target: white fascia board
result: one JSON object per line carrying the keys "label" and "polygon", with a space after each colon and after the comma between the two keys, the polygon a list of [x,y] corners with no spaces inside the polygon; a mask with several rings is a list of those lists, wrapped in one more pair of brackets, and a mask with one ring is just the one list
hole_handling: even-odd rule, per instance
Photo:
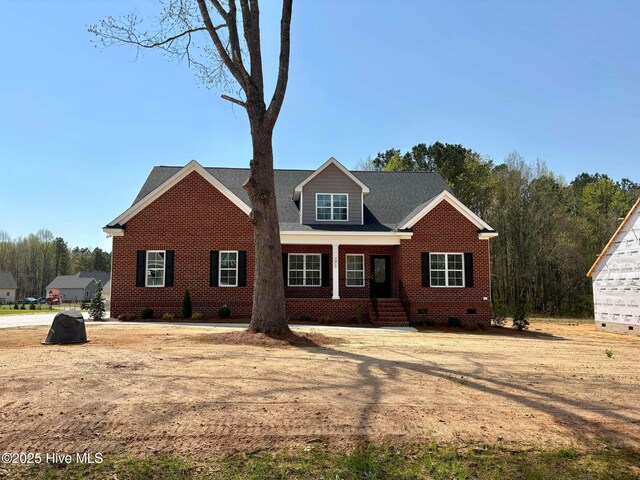
{"label": "white fascia board", "polygon": [[483,232],[478,234],[478,239],[483,240],[488,240],[492,238],[494,238],[498,236],[498,232]]}
{"label": "white fascia board", "polygon": [[124,236],[124,229],[122,228],[113,228],[105,227],[101,230],[105,233],[112,237],[117,236]]}
{"label": "white fascia board", "polygon": [[452,194],[445,190],[438,195],[416,214],[403,225],[400,228],[401,230],[410,228],[443,201],[447,201],[451,205],[470,221],[480,229],[484,229],[492,231],[486,233],[494,233],[494,229],[485,222],[461,202]]}
{"label": "white fascia board", "polygon": [[361,187],[363,194],[368,194],[371,190],[356,177],[345,167],[333,157],[331,157],[322,165],[314,172],[299,184],[294,190],[294,200],[299,200],[303,187],[319,174],[321,172],[330,165],[334,165],[356,184]]}
{"label": "white fascia board", "polygon": [[346,245],[400,245],[400,241],[411,239],[413,232],[336,232],[280,231],[281,244],[296,244],[329,245],[335,244]]}
{"label": "white fascia board", "polygon": [[248,215],[252,209],[247,205],[216,178],[208,172],[196,161],[192,160],[181,169],[137,203],[133,205],[110,223],[110,225],[119,224],[123,225],[130,219],[145,208],[192,172],[196,172],[199,174],[233,203]]}

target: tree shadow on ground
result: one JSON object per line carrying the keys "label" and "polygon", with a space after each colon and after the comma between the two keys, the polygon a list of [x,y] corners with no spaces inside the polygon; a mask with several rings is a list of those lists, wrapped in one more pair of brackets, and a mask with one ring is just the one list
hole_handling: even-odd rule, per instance
{"label": "tree shadow on ground", "polygon": [[570,339],[545,332],[534,330],[527,330],[519,331],[516,329],[508,327],[499,327],[493,326],[487,329],[483,329],[469,330],[460,328],[446,327],[419,327],[418,332],[423,334],[436,333],[444,333],[460,335],[466,335],[499,336],[512,337],[525,339],[559,341],[571,341]]}
{"label": "tree shadow on ground", "polygon": [[[476,367],[475,372],[462,371],[443,367],[433,363],[421,364],[408,361],[388,360],[336,349],[323,349],[324,354],[359,362],[357,370],[362,380],[354,388],[367,388],[370,392],[371,404],[363,408],[360,417],[360,430],[365,431],[373,411],[379,407],[383,396],[383,384],[379,377],[372,373],[376,370],[382,371],[391,379],[396,379],[400,371],[405,370],[435,378],[456,382],[464,375],[464,386],[482,393],[493,395],[552,416],[557,422],[573,432],[578,438],[587,442],[599,438],[605,438],[624,444],[640,442],[640,434],[623,433],[606,425],[611,421],[623,422],[627,424],[637,424],[638,420],[622,413],[602,407],[599,403],[594,403],[584,400],[577,400],[516,383],[498,379],[479,373],[483,370],[479,363],[469,359]],[[597,412],[605,418],[602,422],[590,420],[580,413]]]}

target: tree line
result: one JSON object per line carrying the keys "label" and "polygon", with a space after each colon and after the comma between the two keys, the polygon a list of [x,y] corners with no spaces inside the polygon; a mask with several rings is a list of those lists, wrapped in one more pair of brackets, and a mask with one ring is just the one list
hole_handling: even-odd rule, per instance
{"label": "tree line", "polygon": [[103,251],[99,248],[74,247],[70,248],[65,240],[61,237],[55,237],[51,231],[42,229],[33,234],[23,237],[11,238],[7,232],[0,231],[0,270],[11,272],[18,285],[18,295],[40,297],[44,294],[47,285],[58,275],[72,275],[81,271],[111,271],[111,253]]}
{"label": "tree line", "polygon": [[492,289],[494,308],[499,315],[511,315],[519,313],[567,316],[589,316],[593,314],[591,281],[585,274],[640,194],[640,185],[628,179],[615,181],[604,174],[582,173],[569,182],[554,173],[542,161],[528,162],[518,153],[510,153],[501,164],[462,145],[436,142],[430,145],[421,143],[406,152],[396,149],[389,149],[361,162],[358,168],[372,170],[401,171],[437,171],[445,178],[456,197],[498,231],[499,236],[491,241]]}

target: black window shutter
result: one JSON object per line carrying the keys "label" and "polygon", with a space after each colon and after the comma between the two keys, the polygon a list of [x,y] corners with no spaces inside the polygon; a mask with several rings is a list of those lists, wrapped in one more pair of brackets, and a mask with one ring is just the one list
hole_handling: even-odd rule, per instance
{"label": "black window shutter", "polygon": [[218,285],[219,256],[219,251],[215,250],[210,252],[210,266],[209,285],[212,287],[217,287]]}
{"label": "black window shutter", "polygon": [[246,287],[246,279],[247,257],[247,251],[238,251],[238,287]]}
{"label": "black window shutter", "polygon": [[174,287],[174,264],[175,250],[166,250],[165,269],[165,287]]}
{"label": "black window shutter", "polygon": [[422,287],[430,287],[430,257],[429,252],[421,252],[422,278]]}
{"label": "black window shutter", "polygon": [[146,258],[146,250],[137,250],[136,277],[136,287],[145,287]]}
{"label": "black window shutter", "polygon": [[283,252],[282,257],[282,263],[283,273],[284,285],[287,286],[288,284],[288,254]]}
{"label": "black window shutter", "polygon": [[474,281],[473,258],[473,254],[469,252],[465,253],[464,252],[465,284],[466,287],[474,287]]}
{"label": "black window shutter", "polygon": [[326,287],[330,285],[330,254],[321,254],[321,286]]}

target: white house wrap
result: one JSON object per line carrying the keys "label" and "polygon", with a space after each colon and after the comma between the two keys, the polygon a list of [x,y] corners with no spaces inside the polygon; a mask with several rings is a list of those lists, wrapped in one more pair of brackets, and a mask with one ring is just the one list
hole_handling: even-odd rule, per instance
{"label": "white house wrap", "polygon": [[587,274],[592,278],[596,328],[607,331],[640,335],[640,198],[633,207]]}

